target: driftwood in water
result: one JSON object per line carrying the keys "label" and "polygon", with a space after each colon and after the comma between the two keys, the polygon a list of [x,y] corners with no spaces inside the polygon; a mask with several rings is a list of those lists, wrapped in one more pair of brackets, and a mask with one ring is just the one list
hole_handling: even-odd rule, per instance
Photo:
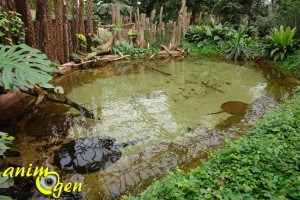
{"label": "driftwood in water", "polygon": [[49,96],[51,95],[47,95],[46,98],[46,100],[57,103],[68,105],[72,107],[80,112],[82,116],[87,118],[100,120],[101,119],[97,116],[95,116],[95,114],[88,110],[84,107],[78,104],[67,98],[61,99],[53,98]]}
{"label": "driftwood in water", "polygon": [[142,64],[142,66],[145,66],[143,67],[148,68],[152,70],[160,73],[168,76],[171,76],[172,74],[162,71],[156,68],[150,66],[146,64]]}
{"label": "driftwood in water", "polygon": [[164,72],[155,68],[149,67],[151,66],[145,66],[148,68],[154,71],[156,71],[165,75],[171,76],[171,74],[169,73]]}
{"label": "driftwood in water", "polygon": [[[90,111],[84,107],[78,104],[67,98],[61,99],[56,98],[54,95],[47,94],[47,93],[40,88],[37,90],[35,86],[34,93],[26,91],[23,91],[23,93],[29,94],[35,97],[37,97],[37,100],[36,100],[34,105],[32,107],[31,105],[31,110],[34,110],[37,106],[38,105],[37,102],[39,103],[42,101],[41,97],[46,100],[51,102],[63,104],[68,105],[72,107],[80,112],[82,116],[87,118],[100,120],[100,118]],[[44,95],[44,96],[41,95],[41,91],[43,91]],[[38,90],[38,93],[37,91]]]}

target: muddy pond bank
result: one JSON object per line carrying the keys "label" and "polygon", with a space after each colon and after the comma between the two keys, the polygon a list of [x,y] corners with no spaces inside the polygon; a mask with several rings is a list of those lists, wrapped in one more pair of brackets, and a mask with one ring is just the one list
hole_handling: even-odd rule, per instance
{"label": "muddy pond bank", "polygon": [[[15,158],[8,158],[8,162],[17,165],[26,166],[30,163],[41,166],[51,165],[67,181],[74,175],[61,172],[53,162],[54,153],[60,146],[77,138],[97,136],[108,136],[116,140],[117,144],[147,138],[140,143],[122,149],[122,156],[113,164],[103,170],[89,174],[83,176],[84,192],[87,199],[117,199],[123,194],[137,194],[151,183],[153,179],[158,178],[168,170],[172,170],[177,166],[188,170],[200,165],[201,159],[205,159],[206,151],[223,146],[224,129],[228,137],[235,138],[244,134],[255,120],[262,117],[268,110],[273,108],[284,99],[289,98],[289,92],[291,88],[290,78],[277,72],[271,68],[258,68],[247,66],[241,66],[207,60],[197,63],[200,58],[190,58],[189,60],[160,63],[150,63],[151,66],[171,75],[163,74],[145,67],[149,63],[129,63],[125,62],[109,65],[105,67],[73,72],[56,80],[58,84],[64,87],[68,97],[92,110],[100,117],[101,121],[92,120],[83,118],[74,110],[64,106],[49,104],[43,104],[16,136],[16,142],[21,153],[21,157]],[[230,101],[238,101],[249,105],[244,112],[236,114],[221,113],[212,115],[207,114],[222,111],[222,104]]]}

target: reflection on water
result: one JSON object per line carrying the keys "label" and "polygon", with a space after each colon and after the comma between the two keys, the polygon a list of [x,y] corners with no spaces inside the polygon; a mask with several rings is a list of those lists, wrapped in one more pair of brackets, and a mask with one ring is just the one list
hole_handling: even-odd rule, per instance
{"label": "reflection on water", "polygon": [[[178,166],[187,169],[198,166],[205,155],[205,151],[222,144],[224,133],[214,127],[229,130],[228,136],[234,137],[245,132],[254,120],[262,116],[266,110],[275,106],[278,100],[288,97],[287,88],[283,85],[278,84],[272,73],[260,73],[252,68],[223,63],[204,61],[202,66],[193,62],[185,61],[181,62],[160,63],[159,70],[170,73],[171,77],[143,66],[151,63],[133,64],[128,63],[123,66],[100,68],[87,71],[76,72],[66,77],[62,82],[69,82],[65,88],[69,98],[98,114],[102,121],[98,121],[77,117],[78,111],[71,109],[66,118],[70,120],[67,136],[57,134],[54,138],[37,138],[23,134],[18,137],[19,147],[22,151],[22,159],[17,158],[14,162],[27,166],[29,162],[41,165],[49,164],[45,157],[53,159],[54,155],[53,151],[58,149],[62,143],[67,144],[73,139],[89,137],[101,138],[108,137],[113,138],[116,145],[140,139],[143,141],[122,149],[122,156],[118,154],[117,159],[102,170],[89,174],[84,175],[84,189],[87,199],[117,199],[123,194],[136,194],[150,184],[153,179]],[[229,101],[249,104],[249,108],[245,115],[231,115],[225,112],[214,115],[207,114],[222,111],[221,105]],[[62,172],[55,166],[55,170],[60,172],[66,181],[71,176]],[[90,150],[90,146],[86,149]]]}

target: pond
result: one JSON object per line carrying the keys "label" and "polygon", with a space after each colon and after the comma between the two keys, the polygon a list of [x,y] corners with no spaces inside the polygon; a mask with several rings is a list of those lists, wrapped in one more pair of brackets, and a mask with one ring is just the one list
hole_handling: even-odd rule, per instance
{"label": "pond", "polygon": [[18,146],[22,154],[21,158],[9,158],[9,162],[27,167],[29,163],[52,166],[62,175],[63,180],[74,179],[74,175],[62,172],[53,162],[53,153],[62,144],[78,138],[98,136],[115,139],[115,143],[122,144],[133,142],[121,149],[122,155],[114,162],[100,171],[80,176],[83,181],[85,196],[89,199],[115,199],[125,194],[137,194],[147,187],[154,179],[163,175],[167,170],[171,170],[178,166],[186,170],[199,166],[209,150],[221,147],[223,143],[225,129],[228,137],[235,138],[243,135],[255,120],[263,116],[267,110],[273,108],[281,101],[289,97],[290,87],[290,78],[277,72],[271,68],[254,67],[250,65],[238,65],[195,57],[183,60],[161,61],[150,62],[144,61],[117,63],[86,70],[75,71],[64,77],[60,78],[56,81],[66,89],[67,97],[91,110],[99,116],[101,120],[86,119],[78,115],[78,111],[62,106],[47,104],[41,107],[34,117],[30,119],[24,129],[23,134],[19,134],[17,138]]}

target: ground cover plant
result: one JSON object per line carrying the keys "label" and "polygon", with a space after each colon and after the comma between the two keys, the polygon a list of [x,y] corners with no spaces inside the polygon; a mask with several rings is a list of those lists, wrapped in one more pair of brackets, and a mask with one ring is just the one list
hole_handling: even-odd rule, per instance
{"label": "ground cover plant", "polygon": [[286,60],[282,62],[278,62],[278,64],[276,65],[279,69],[294,73],[294,74],[299,75],[300,75],[300,50],[297,50],[293,55],[289,56]]}
{"label": "ground cover plant", "polygon": [[235,141],[226,140],[228,148],[211,153],[210,159],[201,166],[186,173],[179,169],[175,172],[170,172],[164,179],[157,181],[137,197],[124,197],[124,199],[300,199],[300,176],[299,172],[300,160],[300,148],[299,144],[300,124],[300,88],[295,93],[295,98],[286,102],[270,113],[264,118],[256,123],[250,131],[248,135]]}

